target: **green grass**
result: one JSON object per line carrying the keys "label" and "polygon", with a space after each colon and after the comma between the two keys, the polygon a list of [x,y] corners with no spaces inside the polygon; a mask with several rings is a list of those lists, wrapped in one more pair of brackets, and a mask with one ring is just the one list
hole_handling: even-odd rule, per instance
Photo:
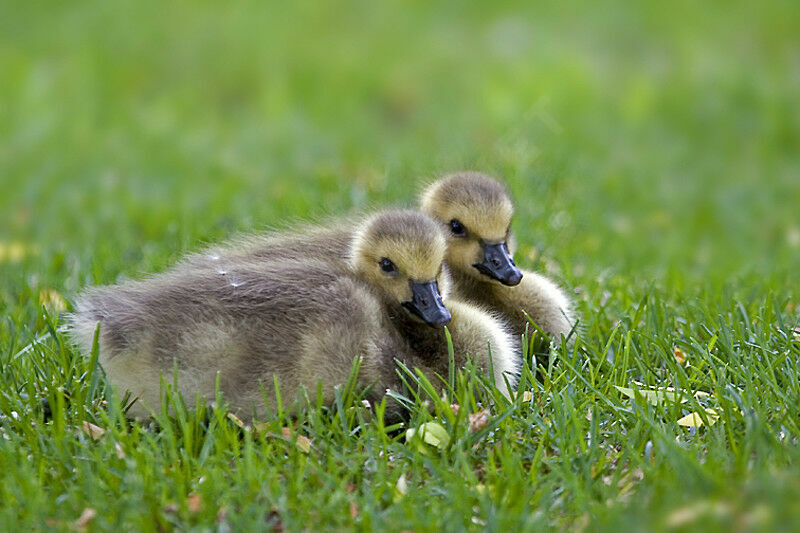
{"label": "green grass", "polygon": [[[800,23],[795,2],[678,2],[426,3],[244,3],[223,7],[211,3],[87,2],[70,4],[0,1],[0,530],[72,529],[84,509],[96,509],[90,530],[181,530],[342,529],[639,529],[796,530],[800,520],[800,342],[791,331],[800,325],[800,150]],[[77,353],[60,329],[57,310],[39,305],[48,293],[71,300],[82,287],[156,272],[205,242],[296,220],[389,204],[412,204],[421,185],[438,173],[465,167],[490,172],[506,179],[517,201],[518,264],[552,275],[573,291],[584,321],[574,352],[560,353],[543,383],[531,382],[532,402],[492,403],[493,390],[476,374],[454,374],[458,415],[423,391],[411,409],[410,427],[437,420],[450,435],[442,449],[404,436],[404,431],[386,427],[348,390],[330,411],[311,406],[295,419],[277,413],[256,429],[244,431],[218,411],[182,410],[151,425],[125,424],[100,371]],[[654,404],[626,397],[616,387],[674,387],[679,393]],[[677,425],[678,418],[707,407],[720,413],[715,424],[694,429]],[[490,431],[470,432],[467,415],[488,408]],[[81,430],[85,420],[106,430],[97,440]],[[675,347],[687,354],[684,367],[675,363]]]}

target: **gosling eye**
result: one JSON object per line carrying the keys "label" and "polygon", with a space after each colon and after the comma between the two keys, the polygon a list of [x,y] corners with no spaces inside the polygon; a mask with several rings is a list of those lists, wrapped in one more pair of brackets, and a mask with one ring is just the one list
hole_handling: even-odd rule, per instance
{"label": "gosling eye", "polygon": [[380,267],[383,272],[387,274],[396,274],[398,271],[397,267],[390,259],[383,257],[379,262]]}
{"label": "gosling eye", "polygon": [[456,236],[466,236],[466,229],[462,223],[456,219],[452,219],[449,223],[449,226],[452,234]]}

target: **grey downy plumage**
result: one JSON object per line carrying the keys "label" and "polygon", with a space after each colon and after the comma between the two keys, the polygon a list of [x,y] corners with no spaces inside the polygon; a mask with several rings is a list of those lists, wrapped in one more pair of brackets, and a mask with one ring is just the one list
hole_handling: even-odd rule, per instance
{"label": "grey downy plumage", "polygon": [[305,386],[313,397],[319,382],[324,402],[331,403],[335,387],[346,382],[355,357],[362,357],[359,385],[371,387],[370,400],[379,400],[387,389],[402,386],[396,372],[395,357],[410,367],[418,367],[430,377],[447,375],[448,357],[442,324],[449,323],[458,365],[465,365],[468,354],[479,367],[489,369],[487,346],[491,344],[496,383],[504,388],[502,375],[516,371],[510,339],[498,320],[469,305],[453,301],[445,309],[438,288],[448,286],[447,273],[442,267],[446,244],[438,223],[415,211],[387,211],[331,229],[245,239],[192,255],[163,273],[138,281],[89,289],[80,296],[72,322],[73,337],[86,353],[90,350],[96,325],[100,323],[100,361],[111,382],[119,389],[130,391],[139,398],[131,413],[140,417],[158,408],[161,378],[170,383],[176,368],[178,391],[191,401],[197,395],[213,399],[218,372],[220,387],[229,406],[243,417],[262,416],[275,397],[273,375],[277,377],[284,398],[296,399],[299,386]]}

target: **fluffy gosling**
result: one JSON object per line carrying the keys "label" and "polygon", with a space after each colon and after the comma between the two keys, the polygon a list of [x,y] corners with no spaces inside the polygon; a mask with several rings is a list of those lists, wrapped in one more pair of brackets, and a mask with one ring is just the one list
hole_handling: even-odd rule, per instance
{"label": "fluffy gosling", "polygon": [[489,176],[475,172],[461,172],[444,177],[426,188],[421,196],[421,207],[423,211],[441,222],[447,233],[448,245],[446,260],[453,282],[453,294],[457,298],[488,307],[507,321],[513,334],[519,339],[529,325],[524,312],[557,344],[571,334],[575,321],[573,307],[567,295],[552,281],[543,275],[519,269],[512,259],[514,246],[510,226],[514,209],[509,193],[504,186]]}
{"label": "fluffy gosling", "polygon": [[[449,324],[458,366],[464,365],[468,354],[479,367],[490,369],[487,346],[491,346],[495,381],[502,390],[518,369],[511,339],[498,321],[470,305],[451,301],[445,308],[439,288],[448,286],[447,273],[442,267],[447,243],[438,223],[420,213],[409,211],[384,211],[363,220],[336,238],[348,243],[345,260],[335,260],[308,236],[268,238],[256,241],[270,246],[222,246],[190,257],[165,272],[140,281],[90,289],[81,296],[72,319],[73,336],[86,353],[90,350],[96,325],[100,322],[99,359],[112,384],[139,397],[130,414],[144,417],[159,405],[161,379],[172,382],[173,370],[177,369],[177,389],[187,400],[198,396],[214,399],[217,377],[229,407],[244,418],[264,416],[267,405],[274,406],[276,376],[284,398],[295,398],[302,385],[313,395],[319,384],[324,403],[332,403],[335,388],[347,381],[354,358],[362,357],[359,385],[371,388],[368,399],[378,402],[386,389],[401,389],[394,358],[411,367],[418,367],[430,378],[447,375],[448,361],[443,325]],[[387,415],[392,418],[399,416],[399,406],[391,404]]]}

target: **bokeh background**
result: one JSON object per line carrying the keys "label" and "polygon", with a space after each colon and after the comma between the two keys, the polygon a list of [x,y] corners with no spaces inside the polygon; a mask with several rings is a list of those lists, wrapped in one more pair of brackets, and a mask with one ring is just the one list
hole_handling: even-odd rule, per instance
{"label": "bokeh background", "polygon": [[[172,491],[188,487],[158,469],[162,459],[130,463],[122,489],[114,475],[117,455],[109,439],[75,454],[51,423],[32,433],[44,399],[85,388],[79,355],[61,349],[67,338],[50,330],[41,303],[54,315],[67,309],[80,288],[162,270],[187,251],[234,234],[390,204],[413,205],[422,185],[441,174],[465,168],[489,172],[506,180],[517,202],[518,264],[553,276],[573,294],[583,315],[581,368],[561,379],[547,411],[573,440],[557,441],[553,457],[530,469],[537,482],[512,485],[504,520],[515,519],[519,493],[552,524],[568,529],[588,524],[587,514],[615,516],[628,528],[642,528],[652,513],[675,517],[684,502],[718,497],[741,507],[797,509],[797,471],[796,420],[796,344],[789,330],[800,322],[800,115],[800,11],[796,0],[745,1],[369,2],[157,2],[150,0],[35,2],[0,0],[0,405],[22,417],[8,444],[6,489],[25,505],[7,499],[6,516],[29,513],[35,525],[52,512],[72,522],[87,503],[131,520],[159,513]],[[617,395],[611,384],[685,385],[676,375],[748,411],[705,432],[673,427],[676,412],[622,416],[618,411],[597,414],[609,430],[600,445],[613,456],[641,458],[655,441],[655,460],[630,501],[625,487],[592,478],[596,455],[579,455],[585,407],[598,408],[594,392],[581,384],[600,367],[601,389]],[[419,505],[389,506],[384,518],[395,525],[402,515],[456,527],[451,515],[470,510],[460,478],[451,483],[423,485],[414,490]],[[307,508],[298,521],[336,506],[294,493],[273,482],[274,501]],[[255,493],[228,490],[228,457],[221,453],[217,469],[206,469],[214,491],[249,502]],[[507,444],[529,446],[540,430],[516,420],[503,426],[530,436]],[[340,449],[360,471],[364,458],[358,443]],[[676,345],[692,358],[686,374],[674,362]],[[158,459],[171,449],[139,443],[129,449],[147,449]],[[281,458],[257,474],[283,476]],[[735,515],[723,530],[757,524]],[[87,402],[86,411],[97,424],[104,408]],[[152,496],[136,483],[159,482]],[[424,463],[448,473],[450,463]],[[84,421],[83,405],[68,420]],[[776,511],[772,524],[787,524]]]}
{"label": "bokeh background", "polygon": [[519,205],[515,226],[521,242],[520,262],[548,270],[571,286],[619,274],[657,281],[703,282],[754,273],[772,277],[795,272],[800,264],[800,26],[796,2],[415,2],[238,2],[234,4],[88,1],[75,3],[2,2],[0,33],[0,233],[7,249],[4,269],[24,245],[22,278],[3,282],[3,299],[18,297],[22,284],[43,282],[71,294],[83,285],[161,268],[197,243],[305,217],[391,203],[413,203],[421,184],[440,173],[461,169],[479,169],[507,179]]}

